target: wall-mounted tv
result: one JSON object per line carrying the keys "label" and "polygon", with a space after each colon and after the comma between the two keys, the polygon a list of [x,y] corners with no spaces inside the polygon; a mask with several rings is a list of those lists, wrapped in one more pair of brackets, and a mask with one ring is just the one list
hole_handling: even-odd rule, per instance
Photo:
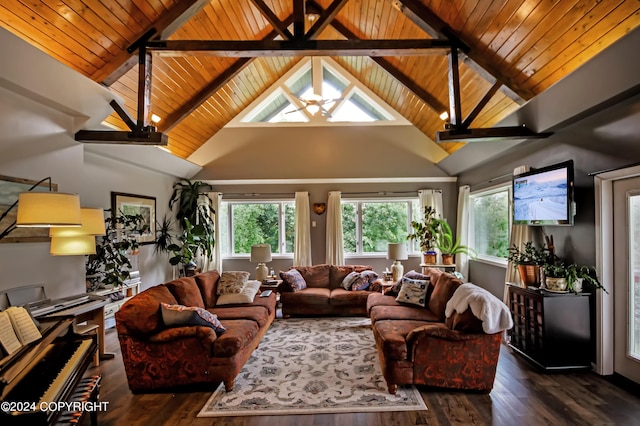
{"label": "wall-mounted tv", "polygon": [[540,225],[573,225],[573,197],[574,177],[573,160],[564,162],[533,170],[513,177],[513,224]]}

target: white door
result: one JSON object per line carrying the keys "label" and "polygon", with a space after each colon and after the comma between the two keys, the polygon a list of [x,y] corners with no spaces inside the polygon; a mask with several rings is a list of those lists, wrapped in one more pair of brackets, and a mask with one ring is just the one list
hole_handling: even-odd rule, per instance
{"label": "white door", "polygon": [[615,285],[614,298],[614,371],[640,384],[640,177],[617,180],[613,184],[614,210],[614,281]]}

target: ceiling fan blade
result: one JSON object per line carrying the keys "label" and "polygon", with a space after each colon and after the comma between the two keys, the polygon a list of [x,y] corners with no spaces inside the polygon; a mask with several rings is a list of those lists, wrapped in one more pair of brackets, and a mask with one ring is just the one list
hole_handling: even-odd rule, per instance
{"label": "ceiling fan blade", "polygon": [[335,102],[345,99],[343,98],[332,98],[334,99],[329,99],[323,100],[319,102],[319,105],[323,105],[329,103]]}
{"label": "ceiling fan blade", "polygon": [[333,117],[332,116],[329,111],[322,106],[319,106],[320,110],[319,110],[323,117],[324,116],[329,118]]}

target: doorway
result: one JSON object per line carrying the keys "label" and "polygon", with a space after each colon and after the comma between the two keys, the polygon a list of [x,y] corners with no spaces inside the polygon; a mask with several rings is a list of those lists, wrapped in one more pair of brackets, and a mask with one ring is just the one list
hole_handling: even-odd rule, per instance
{"label": "doorway", "polygon": [[635,382],[640,384],[640,177],[618,179],[613,182],[613,246],[614,320],[614,372],[619,374]]}

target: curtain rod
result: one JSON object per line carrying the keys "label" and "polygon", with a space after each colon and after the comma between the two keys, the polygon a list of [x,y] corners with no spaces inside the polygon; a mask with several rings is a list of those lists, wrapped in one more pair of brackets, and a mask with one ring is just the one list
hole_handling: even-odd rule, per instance
{"label": "curtain rod", "polygon": [[247,197],[270,196],[295,196],[295,193],[290,192],[276,193],[264,193],[266,192],[260,193],[226,193],[222,192],[222,198],[229,197]]}
{"label": "curtain rod", "polygon": [[416,191],[369,191],[367,192],[341,192],[341,195],[405,195],[409,194],[412,195],[416,195],[419,193]]}

